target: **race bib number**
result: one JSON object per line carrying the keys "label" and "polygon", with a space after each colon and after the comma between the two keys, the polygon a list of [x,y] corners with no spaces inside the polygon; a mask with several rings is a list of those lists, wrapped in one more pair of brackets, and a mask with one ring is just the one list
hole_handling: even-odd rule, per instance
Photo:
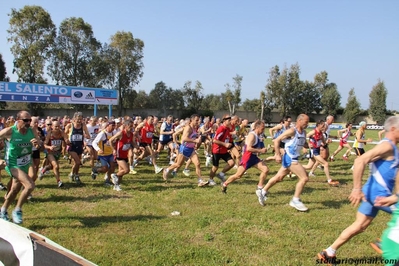
{"label": "race bib number", "polygon": [[229,138],[226,138],[225,141],[225,143],[229,143]]}
{"label": "race bib number", "polygon": [[72,135],[71,138],[72,141],[83,141],[83,135],[77,134],[76,135]]}
{"label": "race bib number", "polygon": [[131,145],[132,144],[125,144],[122,146],[122,150],[125,151],[130,149]]}
{"label": "race bib number", "polygon": [[153,133],[151,132],[147,132],[146,135],[147,138],[152,138],[153,137]]}
{"label": "race bib number", "polygon": [[24,166],[30,164],[31,160],[31,154],[27,154],[27,155],[17,158],[17,166]]}

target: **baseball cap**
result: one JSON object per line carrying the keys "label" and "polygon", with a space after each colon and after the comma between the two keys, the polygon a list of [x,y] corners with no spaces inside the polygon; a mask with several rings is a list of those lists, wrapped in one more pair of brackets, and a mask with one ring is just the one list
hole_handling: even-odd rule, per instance
{"label": "baseball cap", "polygon": [[113,121],[109,121],[107,124],[107,126],[109,125],[113,125],[117,124]]}

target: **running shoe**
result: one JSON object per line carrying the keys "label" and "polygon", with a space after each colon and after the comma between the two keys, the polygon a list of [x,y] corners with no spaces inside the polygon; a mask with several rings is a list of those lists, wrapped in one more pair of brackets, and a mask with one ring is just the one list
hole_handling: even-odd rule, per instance
{"label": "running shoe", "polygon": [[77,184],[81,184],[81,181],[79,175],[75,175],[74,178],[75,183]]}
{"label": "running shoe", "polygon": [[190,176],[190,170],[186,169],[184,169],[183,172],[184,175],[188,177]]}
{"label": "running shoe", "polygon": [[119,185],[114,185],[113,190],[117,191],[121,191],[122,190]]}
{"label": "running shoe", "polygon": [[61,180],[57,182],[58,186],[58,188],[64,187],[63,186],[63,184]]}
{"label": "running shoe", "polygon": [[258,196],[258,201],[261,206],[265,206],[266,195],[265,197],[262,193],[262,190],[264,189],[257,189],[256,192],[257,198]]}
{"label": "running shoe", "polygon": [[343,158],[343,160],[347,161],[348,159],[348,157],[344,155]]}
{"label": "running shoe", "polygon": [[112,183],[115,185],[119,185],[119,180],[118,176],[114,173],[112,174],[111,175]]}
{"label": "running shoe", "polygon": [[317,254],[318,258],[320,259],[322,263],[329,266],[333,266],[337,265],[336,262],[336,256],[328,256],[326,251],[324,249],[323,251]]}
{"label": "running shoe", "polygon": [[155,168],[155,172],[156,174],[160,173],[163,169],[164,168],[156,166]]}
{"label": "running shoe", "polygon": [[3,212],[0,211],[0,219],[2,219],[6,221],[10,221],[7,211]]}
{"label": "running shoe", "polygon": [[298,201],[291,200],[289,204],[292,207],[298,210],[298,211],[302,211],[304,212],[308,210],[308,209],[300,200]]}
{"label": "running shoe", "polygon": [[98,172],[96,168],[92,168],[91,176],[94,181],[97,177],[98,173]]}
{"label": "running shoe", "polygon": [[382,254],[381,243],[381,239],[379,238],[377,239],[373,242],[370,243],[371,247],[379,254]]}
{"label": "running shoe", "polygon": [[14,210],[12,213],[13,222],[16,224],[21,224],[23,221],[22,216],[22,212],[21,210],[19,211]]}
{"label": "running shoe", "polygon": [[227,192],[227,186],[222,185],[221,190],[222,192],[226,194]]}
{"label": "running shoe", "polygon": [[6,191],[7,190],[6,186],[4,186],[0,181],[0,190],[5,190]]}
{"label": "running shoe", "polygon": [[215,181],[213,179],[209,179],[208,183],[209,181],[209,186],[216,186],[217,185]]}
{"label": "running shoe", "polygon": [[209,184],[209,181],[204,181],[201,179],[199,179],[198,182],[198,187],[201,187],[205,186]]}
{"label": "running shoe", "polygon": [[328,184],[331,186],[335,187],[339,186],[340,182],[339,184],[339,181],[334,180],[330,180],[329,182],[328,180]]}

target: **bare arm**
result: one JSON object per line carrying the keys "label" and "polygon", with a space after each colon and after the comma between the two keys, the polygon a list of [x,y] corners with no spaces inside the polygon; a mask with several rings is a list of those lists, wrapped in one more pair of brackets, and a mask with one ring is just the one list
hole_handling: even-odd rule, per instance
{"label": "bare arm", "polygon": [[274,127],[269,129],[269,133],[271,138],[273,138],[274,134],[274,132],[282,129],[282,125],[280,124],[278,125],[277,125]]}
{"label": "bare arm", "polygon": [[10,139],[12,134],[12,128],[10,127],[9,127],[2,129],[0,132],[0,138],[1,140],[6,139]]}

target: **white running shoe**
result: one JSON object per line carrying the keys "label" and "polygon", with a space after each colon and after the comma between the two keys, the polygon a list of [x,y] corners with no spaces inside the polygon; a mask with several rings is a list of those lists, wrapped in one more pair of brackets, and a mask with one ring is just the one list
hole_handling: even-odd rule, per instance
{"label": "white running shoe", "polygon": [[209,181],[209,186],[216,186],[217,185],[215,181],[213,179],[209,179],[208,183]]}
{"label": "white running shoe", "polygon": [[112,174],[111,175],[111,179],[114,185],[119,185],[119,180],[118,176],[114,173]]}
{"label": "white running shoe", "polygon": [[190,170],[186,169],[184,169],[183,172],[184,175],[188,177],[190,176]]}
{"label": "white running shoe", "polygon": [[156,174],[160,173],[163,169],[164,168],[156,166],[155,168],[155,172]]}
{"label": "white running shoe", "polygon": [[292,207],[298,210],[298,211],[302,211],[304,212],[308,210],[308,209],[300,200],[298,201],[291,200],[289,204]]}
{"label": "white running shoe", "polygon": [[117,191],[121,191],[122,190],[119,185],[114,185],[113,190]]}
{"label": "white running shoe", "polygon": [[208,181],[204,181],[201,179],[199,179],[198,182],[198,187],[202,187],[207,185],[210,183]]}
{"label": "white running shoe", "polygon": [[262,193],[262,189],[257,189],[256,192],[257,198],[258,196],[258,201],[261,206],[265,206],[266,195],[265,197]]}

